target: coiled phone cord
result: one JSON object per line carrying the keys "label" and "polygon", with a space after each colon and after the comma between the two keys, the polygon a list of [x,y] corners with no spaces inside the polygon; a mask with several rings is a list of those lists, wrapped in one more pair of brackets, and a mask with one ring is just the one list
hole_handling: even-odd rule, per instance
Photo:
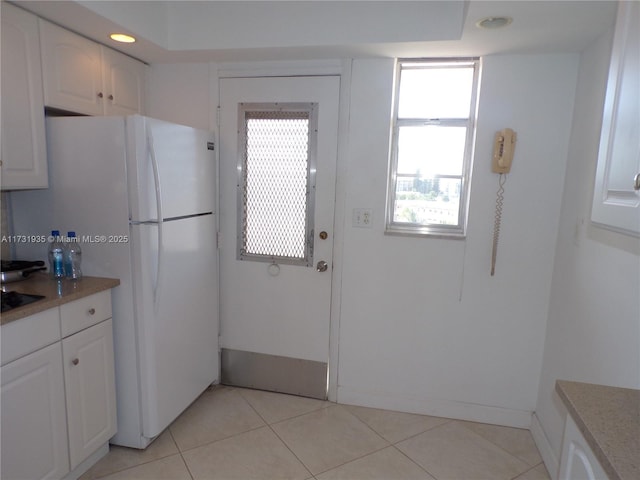
{"label": "coiled phone cord", "polygon": [[494,277],[498,243],[501,225],[501,220],[504,198],[504,185],[506,182],[506,174],[501,173],[499,177],[499,187],[497,191],[494,226],[493,244],[491,266],[491,275]]}

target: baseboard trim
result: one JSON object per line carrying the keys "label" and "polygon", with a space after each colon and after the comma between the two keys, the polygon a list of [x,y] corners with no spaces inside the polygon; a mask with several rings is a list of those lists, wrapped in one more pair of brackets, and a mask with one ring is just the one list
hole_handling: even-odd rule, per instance
{"label": "baseboard trim", "polygon": [[398,411],[448,418],[520,428],[530,428],[532,411],[513,409],[461,402],[443,399],[426,397],[412,397],[387,393],[367,391],[339,386],[337,394],[337,403]]}
{"label": "baseboard trim", "polygon": [[532,413],[531,426],[530,430],[535,443],[541,455],[546,468],[552,480],[557,480],[559,469],[559,460],[552,447],[537,416],[535,413]]}

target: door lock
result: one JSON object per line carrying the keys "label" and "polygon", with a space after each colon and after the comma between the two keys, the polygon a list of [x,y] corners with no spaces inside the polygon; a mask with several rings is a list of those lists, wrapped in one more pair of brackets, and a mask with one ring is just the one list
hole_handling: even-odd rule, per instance
{"label": "door lock", "polygon": [[326,261],[320,261],[317,263],[316,270],[319,272],[324,272],[328,269],[328,265]]}

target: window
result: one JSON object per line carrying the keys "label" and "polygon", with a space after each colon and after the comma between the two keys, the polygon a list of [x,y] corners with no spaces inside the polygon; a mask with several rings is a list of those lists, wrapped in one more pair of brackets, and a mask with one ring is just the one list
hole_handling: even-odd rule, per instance
{"label": "window", "polygon": [[435,60],[402,60],[398,61],[392,146],[390,167],[387,214],[387,233],[434,235],[463,237],[465,232],[474,129],[474,121],[479,63],[477,59],[460,59],[448,60],[439,59]]}
{"label": "window", "polygon": [[313,210],[315,186],[315,156],[317,113],[317,104],[239,104],[239,149],[240,155],[238,167],[238,259],[302,265],[309,266],[312,258],[313,240]]}

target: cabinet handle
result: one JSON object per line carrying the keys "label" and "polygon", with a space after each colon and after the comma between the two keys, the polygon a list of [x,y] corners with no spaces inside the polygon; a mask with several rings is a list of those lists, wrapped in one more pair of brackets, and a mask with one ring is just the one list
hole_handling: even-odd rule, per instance
{"label": "cabinet handle", "polygon": [[114,97],[111,93],[108,97],[108,99],[112,101],[114,100]]}
{"label": "cabinet handle", "polygon": [[91,308],[88,310],[88,314],[90,315],[94,315],[96,312],[95,308]]}
{"label": "cabinet handle", "polygon": [[640,173],[637,173],[634,179],[634,190],[638,191],[639,189],[640,191]]}
{"label": "cabinet handle", "polygon": [[104,96],[102,92],[98,92],[97,95],[99,98],[103,98],[103,96]]}
{"label": "cabinet handle", "polygon": [[71,362],[74,366],[79,364],[79,360],[78,358],[74,358]]}

